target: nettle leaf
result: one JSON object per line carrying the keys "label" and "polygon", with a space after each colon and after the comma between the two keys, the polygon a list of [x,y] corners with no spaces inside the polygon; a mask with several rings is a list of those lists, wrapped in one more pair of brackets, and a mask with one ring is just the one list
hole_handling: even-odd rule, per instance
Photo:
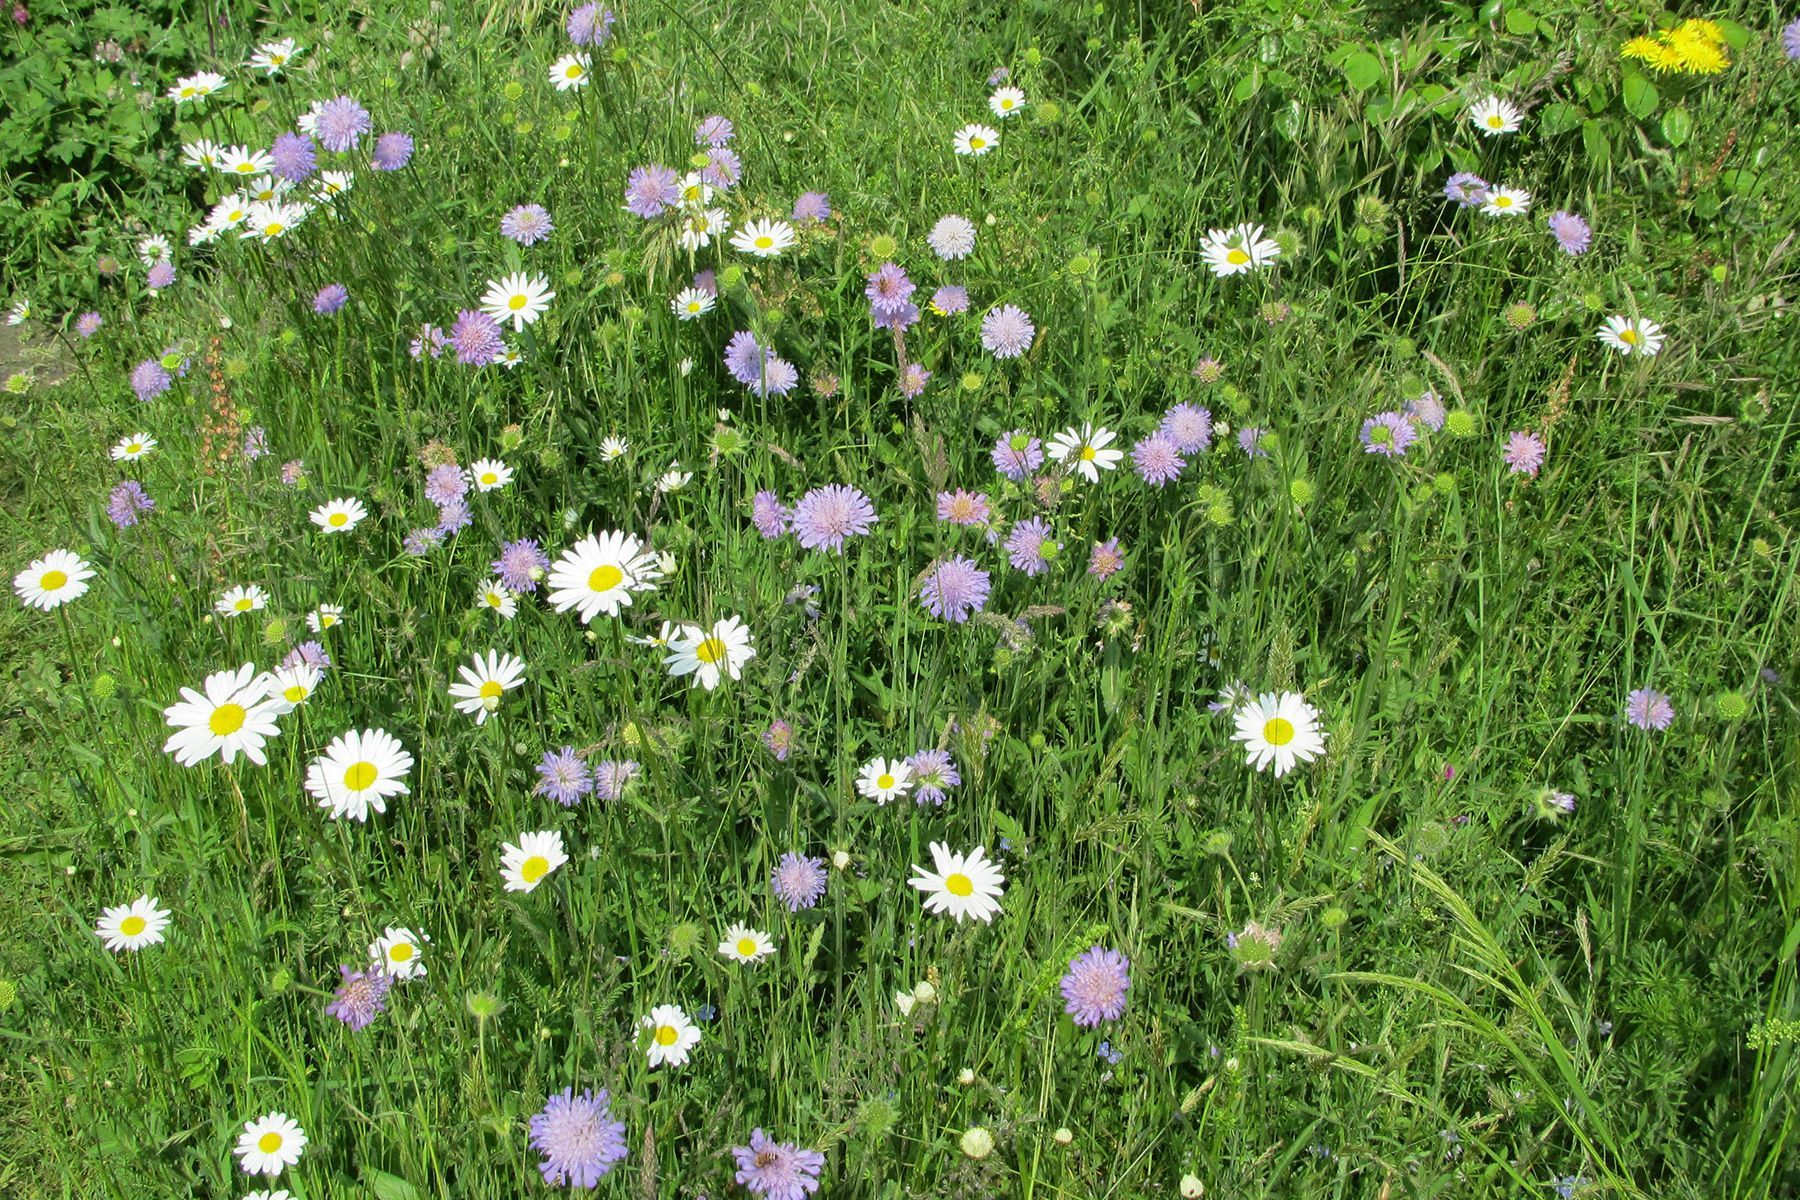
{"label": "nettle leaf", "polygon": [[1355,90],[1364,91],[1373,87],[1384,78],[1385,72],[1381,62],[1375,55],[1363,50],[1359,50],[1346,58],[1341,69],[1348,84]]}

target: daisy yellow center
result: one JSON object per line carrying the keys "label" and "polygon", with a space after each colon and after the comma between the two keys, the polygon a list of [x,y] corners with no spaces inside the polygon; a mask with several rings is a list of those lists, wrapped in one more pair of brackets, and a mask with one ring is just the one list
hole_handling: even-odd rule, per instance
{"label": "daisy yellow center", "polygon": [[679,1040],[679,1031],[672,1025],[664,1024],[657,1027],[654,1037],[657,1043],[664,1046],[674,1045]]}
{"label": "daisy yellow center", "polygon": [[756,238],[755,245],[760,249],[767,249],[773,246],[774,239],[770,236],[765,234]]}
{"label": "daisy yellow center", "polygon": [[67,585],[69,578],[67,574],[60,570],[50,570],[43,575],[40,581],[40,589],[46,591],[55,591]]}
{"label": "daisy yellow center", "polygon": [[727,648],[724,642],[716,637],[709,637],[701,642],[695,649],[695,656],[700,663],[711,664],[723,661],[727,654]]}
{"label": "daisy yellow center", "polygon": [[516,294],[509,298],[508,303],[509,309],[516,311],[524,308],[528,302],[528,298],[522,294]]}
{"label": "daisy yellow center", "polygon": [[133,454],[141,453],[143,448],[141,443],[132,442],[128,445],[127,452]]}
{"label": "daisy yellow center", "polygon": [[337,623],[338,619],[335,615],[326,614],[320,617],[320,626],[322,629],[332,627]]}
{"label": "daisy yellow center", "polygon": [[235,610],[240,612],[251,611],[254,606],[254,601],[248,597],[242,597],[233,602]]}
{"label": "daisy yellow center", "polygon": [[1013,107],[1015,102],[1009,98],[1007,99],[1003,99],[1001,103],[1001,108],[1010,110]]}
{"label": "daisy yellow center", "polygon": [[367,761],[357,761],[345,771],[343,782],[346,788],[353,791],[365,790],[375,782],[378,772],[375,765]]}
{"label": "daisy yellow center", "polygon": [[120,932],[128,936],[136,936],[144,932],[147,927],[147,922],[142,916],[132,915],[123,919],[120,924]]}
{"label": "daisy yellow center", "polygon": [[977,136],[969,138],[969,147],[974,150],[979,150],[985,147],[986,143],[985,139]]}
{"label": "daisy yellow center", "polygon": [[965,874],[959,872],[949,875],[945,881],[945,889],[953,895],[965,898],[973,894],[974,888],[972,880]]}
{"label": "daisy yellow center", "polygon": [[1095,461],[1097,457],[1097,450],[1092,446],[1088,446],[1084,445],[1080,452],[1080,457],[1082,461],[1089,462]]}
{"label": "daisy yellow center", "polygon": [[602,593],[612,590],[624,581],[624,573],[618,566],[611,564],[604,564],[591,571],[588,581],[589,590]]}
{"label": "daisy yellow center", "polygon": [[1264,731],[1264,740],[1269,744],[1275,746],[1285,745],[1292,741],[1295,735],[1295,729],[1291,722],[1283,718],[1277,717],[1268,720],[1265,724]]}
{"label": "daisy yellow center", "polygon": [[335,527],[341,527],[348,523],[348,514],[341,512],[330,514],[329,523]]}
{"label": "daisy yellow center", "polygon": [[1636,330],[1627,327],[1618,334],[1620,340],[1628,345],[1638,345],[1640,338]]}
{"label": "daisy yellow center", "polygon": [[1511,206],[1513,202],[1511,197],[1502,195],[1495,197],[1493,202],[1496,207],[1501,208],[1506,208]]}
{"label": "daisy yellow center", "polygon": [[697,314],[701,311],[701,305],[698,300],[688,302],[687,311]]}
{"label": "daisy yellow center", "polygon": [[293,704],[297,704],[307,699],[308,691],[303,685],[295,684],[285,689],[283,696],[286,701]]}
{"label": "daisy yellow center", "polygon": [[1226,258],[1231,265],[1242,265],[1250,261],[1250,255],[1240,248],[1233,248],[1228,251]]}
{"label": "daisy yellow center", "polygon": [[492,471],[483,473],[481,480],[482,484],[491,485],[498,482],[498,475]]}
{"label": "daisy yellow center", "polygon": [[243,707],[235,703],[226,703],[217,707],[208,719],[208,727],[213,734],[223,737],[235,733],[244,725],[247,713]]}
{"label": "daisy yellow center", "polygon": [[243,162],[237,165],[236,169],[238,173],[249,174],[254,173],[255,169],[255,163]]}
{"label": "daisy yellow center", "polygon": [[521,866],[520,875],[525,883],[535,883],[542,879],[549,871],[550,865],[547,859],[540,855],[534,855],[527,858]]}
{"label": "daisy yellow center", "polygon": [[737,950],[740,956],[749,957],[756,955],[758,946],[755,940],[748,937],[738,939]]}
{"label": "daisy yellow center", "polygon": [[481,685],[479,695],[484,699],[501,697],[505,689],[502,684],[495,680],[488,680]]}
{"label": "daisy yellow center", "polygon": [[877,777],[876,785],[879,790],[887,790],[892,789],[895,785],[894,775],[885,773]]}
{"label": "daisy yellow center", "polygon": [[278,236],[284,231],[285,227],[281,222],[271,222],[263,228],[264,236],[272,238]]}
{"label": "daisy yellow center", "polygon": [[568,78],[573,79],[579,78],[582,74],[582,67],[578,64],[571,64],[567,69],[566,73]]}
{"label": "daisy yellow center", "polygon": [[393,946],[389,952],[390,960],[397,962],[405,962],[412,959],[414,952],[414,947],[410,943],[402,942]]}
{"label": "daisy yellow center", "polygon": [[1498,129],[1502,127],[1504,123],[1503,119],[1500,115],[1496,114],[1488,117],[1488,125],[1493,128]]}
{"label": "daisy yellow center", "polygon": [[257,1142],[258,1149],[265,1154],[273,1154],[282,1147],[283,1141],[281,1133],[270,1131],[263,1134]]}
{"label": "daisy yellow center", "polygon": [[485,596],[486,603],[491,607],[497,608],[501,607],[503,603],[503,599],[498,593],[490,591]]}

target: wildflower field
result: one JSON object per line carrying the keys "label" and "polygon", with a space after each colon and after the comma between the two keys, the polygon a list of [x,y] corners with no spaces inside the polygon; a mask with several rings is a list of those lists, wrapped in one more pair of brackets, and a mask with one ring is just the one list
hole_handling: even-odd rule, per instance
{"label": "wildflower field", "polygon": [[1800,220],[1800,14],[1757,2],[1674,12],[1626,3],[833,4],[210,6],[24,0],[1,33],[5,548],[14,594],[0,615],[0,1196],[364,1200],[524,1196],[986,1198],[1782,1197],[1800,1194],[1800,887],[1796,222]]}

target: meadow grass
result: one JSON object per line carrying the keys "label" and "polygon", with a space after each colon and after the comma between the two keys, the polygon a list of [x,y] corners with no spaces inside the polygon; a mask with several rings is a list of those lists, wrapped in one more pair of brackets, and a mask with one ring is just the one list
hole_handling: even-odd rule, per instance
{"label": "meadow grass", "polygon": [[[347,93],[417,146],[403,170],[369,171],[362,143],[354,187],[278,240],[185,244],[222,182],[121,213],[103,246],[118,274],[70,252],[11,284],[32,302],[5,416],[5,531],[13,571],[61,546],[95,565],[88,593],[56,611],[6,607],[0,833],[0,1195],[500,1197],[544,1192],[526,1121],[564,1088],[608,1088],[629,1150],[599,1188],[644,1197],[741,1195],[730,1150],[757,1129],[827,1155],[821,1194],[878,1197],[1226,1197],[1551,1196],[1761,1197],[1794,1194],[1800,823],[1795,813],[1795,337],[1790,305],[1800,71],[1781,51],[1782,14],[1740,5],[1717,14],[1731,64],[1716,75],[1656,76],[1652,112],[1618,51],[1654,14],[1550,4],[1477,12],[1392,5],[828,5],[783,3],[633,6],[593,57],[590,86],[558,93],[545,73],[570,47],[561,9],[400,5],[356,24],[223,22],[192,69],[225,73],[225,93],[178,113],[180,137],[265,147],[315,100]],[[729,115],[744,178],[714,201],[738,226],[825,191],[833,214],[777,259],[677,246],[674,226],[620,208],[628,172],[653,161],[686,170],[698,120]],[[275,665],[316,637],[333,664],[256,764],[176,763],[163,711],[213,671]],[[617,528],[666,556],[658,588],[587,625],[528,593],[510,622],[474,604],[502,542],[534,537],[553,559],[588,532]],[[1209,408],[1215,437],[1163,488],[1118,470],[1008,483],[989,457],[997,436],[1103,424],[1127,451],[1178,402]],[[407,343],[515,270],[544,276],[557,294],[510,369],[409,356]],[[304,789],[309,765],[340,732],[376,727],[411,752],[410,790],[365,823],[331,819]],[[1234,681],[1316,706],[1325,753],[1282,777],[1252,770],[1215,700]],[[758,535],[751,497],[836,483],[866,491],[880,520],[836,554]],[[934,842],[988,850],[1007,878],[991,924],[928,914],[908,879]],[[325,1013],[340,977],[390,925],[428,934],[425,977],[397,982],[375,1022],[355,1032]],[[746,621],[757,655],[716,689],[691,688],[636,638],[734,615]],[[982,531],[936,520],[937,493],[987,492],[998,528],[1038,515],[1063,545],[1049,572],[1028,577]],[[853,786],[863,762],[943,747],[963,777],[941,806],[868,801]],[[439,519],[424,490],[430,463],[504,459],[513,483],[468,497],[471,524],[417,555],[402,543]],[[619,799],[564,808],[534,792],[539,757],[562,746],[642,767]],[[864,284],[889,259],[920,285],[966,284],[971,312],[874,329]],[[1057,981],[1093,945],[1130,958],[1125,1014],[1091,1029],[1071,1022]],[[244,1176],[231,1150],[245,1122],[279,1110],[305,1128],[307,1153],[275,1181]],[[963,623],[931,617],[917,595],[930,565],[961,553],[992,573],[985,611]],[[452,706],[458,667],[488,649],[519,655],[527,676],[481,724]],[[1208,230],[1261,222],[1281,251],[1271,269],[1217,279],[1201,257]],[[791,393],[758,397],[722,365],[734,331],[750,330],[800,371]],[[108,954],[95,920],[145,893],[173,914],[164,944]],[[556,829],[571,858],[530,893],[502,891],[501,845]],[[666,1003],[706,1018],[687,1065],[650,1067],[638,1018]],[[1436,397],[1449,415],[1397,458],[1365,452],[1364,420]],[[1531,191],[1528,216],[1494,219],[1443,198],[1452,170]],[[769,884],[787,851],[831,865],[819,905],[790,912]],[[1037,332],[1019,359],[982,350],[981,316],[1002,303],[1028,311]],[[1594,334],[1612,313],[1658,321],[1668,340],[1655,357],[1613,354]],[[177,283],[151,296],[134,247],[146,232],[174,242]],[[1483,138],[1463,113],[1491,93],[1526,110],[1520,133]],[[974,220],[975,255],[941,263],[925,238],[945,213]],[[501,216],[528,202],[548,209],[556,232],[526,248],[500,235]],[[668,300],[703,268],[719,273],[714,311],[677,322]],[[739,921],[771,934],[775,956],[739,966],[714,948]],[[296,67],[267,79],[241,64],[277,34],[306,47]],[[107,519],[108,493],[132,477],[156,505],[129,529]],[[187,373],[144,404],[132,370],[172,349]],[[350,534],[325,536],[307,514],[337,496],[370,510]],[[1592,249],[1565,255],[1543,219],[1561,208],[1592,223]],[[1627,721],[1627,693],[1649,687],[1673,698],[1666,730]],[[1002,129],[992,154],[957,157],[951,135],[976,120]],[[271,600],[253,614],[215,615],[223,590],[255,583]],[[1127,566],[1105,581],[1085,572],[1090,546],[1117,537]],[[986,105],[1001,65],[1027,105],[1003,122]],[[1508,469],[1512,431],[1548,445],[1541,471]],[[107,449],[141,429],[161,444],[131,464]],[[761,740],[775,720],[794,729],[784,761]],[[933,373],[919,396],[898,391],[905,362]],[[312,311],[327,283],[350,293],[339,313]],[[307,630],[320,603],[343,605],[341,625]]]}

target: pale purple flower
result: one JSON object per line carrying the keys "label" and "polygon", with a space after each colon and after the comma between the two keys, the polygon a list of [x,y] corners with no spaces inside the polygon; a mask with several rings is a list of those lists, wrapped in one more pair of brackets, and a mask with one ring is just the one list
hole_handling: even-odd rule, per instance
{"label": "pale purple flower", "polygon": [[1191,376],[1203,383],[1209,385],[1218,381],[1223,376],[1223,367],[1219,360],[1211,355],[1201,355],[1190,372]]}
{"label": "pale purple flower", "polygon": [[172,262],[165,259],[156,262],[149,267],[146,277],[146,286],[153,293],[173,285],[176,280],[176,271]]}
{"label": "pale purple flower", "polygon": [[901,267],[890,261],[885,263],[867,277],[866,294],[874,311],[880,314],[893,314],[903,311],[916,287]]}
{"label": "pale purple flower", "polygon": [[372,124],[370,114],[354,99],[344,94],[325,102],[318,110],[315,128],[320,145],[332,152],[346,152],[354,148],[362,136],[370,131]]}
{"label": "pale purple flower", "polygon": [[781,537],[790,530],[793,515],[791,509],[781,503],[776,492],[766,489],[757,492],[753,498],[752,511],[752,523],[763,538],[773,540]]}
{"label": "pale purple flower", "polygon": [[939,219],[926,236],[928,244],[936,255],[947,262],[967,258],[974,250],[976,242],[976,229],[972,222],[960,215],[950,214]]}
{"label": "pale purple flower", "polygon": [[1260,444],[1268,431],[1264,427],[1252,426],[1244,426],[1237,432],[1236,439],[1241,450],[1251,459],[1268,457],[1268,451]]}
{"label": "pale purple flower", "polygon": [[826,548],[841,550],[846,537],[866,535],[878,519],[869,497],[858,489],[845,485],[834,484],[808,490],[795,507],[792,522],[796,538],[805,549],[814,550]]}
{"label": "pale purple flower", "polygon": [[89,311],[79,315],[74,324],[74,328],[77,334],[84,339],[90,338],[96,334],[105,323],[99,312]]}
{"label": "pale purple flower", "polygon": [[523,246],[530,246],[549,237],[555,228],[550,215],[540,204],[517,205],[501,219],[500,228],[503,235]]}
{"label": "pale purple flower", "polygon": [[1443,193],[1446,199],[1453,201],[1463,207],[1474,207],[1486,202],[1488,183],[1480,177],[1470,172],[1457,172],[1448,177],[1443,189]]}
{"label": "pale purple flower", "polygon": [[154,509],[154,503],[137,480],[124,480],[114,487],[110,494],[107,509],[108,516],[118,528],[126,528],[139,524],[140,514]]}
{"label": "pale purple flower", "polygon": [[923,392],[930,378],[932,373],[916,362],[908,362],[901,372],[898,386],[902,395],[909,399],[915,398]]}
{"label": "pale purple flower", "polygon": [[571,746],[565,746],[559,751],[546,751],[535,768],[539,778],[533,794],[545,796],[566,807],[574,806],[595,789],[593,774]]}
{"label": "pale purple flower", "polygon": [[165,393],[172,385],[173,378],[157,358],[142,360],[134,369],[131,376],[131,385],[139,400],[146,403]]}
{"label": "pale purple flower", "polygon": [[625,190],[625,209],[642,218],[651,219],[678,203],[680,194],[678,174],[672,169],[658,163],[633,169],[630,173]]}
{"label": "pale purple flower", "polygon": [[1050,525],[1036,517],[1015,522],[1004,543],[1012,566],[1031,577],[1046,572],[1060,548],[1053,538]]}
{"label": "pale purple flower", "polygon": [[719,294],[716,279],[716,271],[709,268],[696,273],[693,278],[692,285],[695,289],[717,298]]}
{"label": "pale purple flower", "polygon": [[723,115],[713,114],[704,118],[697,124],[694,134],[695,145],[717,149],[725,146],[733,139],[735,131],[732,122]]}
{"label": "pale purple flower", "polygon": [[1116,1021],[1123,1015],[1126,1004],[1126,994],[1130,985],[1129,962],[1123,954],[1097,944],[1076,957],[1061,980],[1060,989],[1065,1001],[1065,1010],[1077,1026],[1092,1027],[1107,1021]]}
{"label": "pale purple flower", "polygon": [[786,762],[792,750],[794,735],[793,726],[786,720],[777,718],[773,720],[761,736],[761,741],[777,761]]}
{"label": "pale purple flower", "polygon": [[1002,66],[997,66],[990,74],[987,80],[988,86],[996,86],[1006,82],[1011,78],[1009,68]]}
{"label": "pale purple flower", "polygon": [[1115,537],[1103,542],[1096,542],[1092,548],[1087,569],[1087,573],[1102,581],[1106,580],[1123,568],[1125,561],[1124,554],[1119,545],[1118,539]]}
{"label": "pale purple flower", "polygon": [[242,445],[242,453],[247,460],[255,461],[267,456],[270,452],[266,428],[257,424],[246,431]]}
{"label": "pale purple flower", "polygon": [[1587,252],[1591,244],[1591,230],[1587,222],[1579,215],[1564,211],[1557,211],[1547,218],[1548,228],[1555,238],[1560,249],[1570,256],[1577,256]]}
{"label": "pale purple flower", "polygon": [[271,173],[293,184],[302,183],[317,171],[315,146],[311,139],[303,135],[284,131],[276,137],[270,151]]}
{"label": "pale purple flower", "polygon": [[1800,61],[1800,17],[1783,28],[1781,38],[1784,54],[1791,61]]}
{"label": "pale purple flower", "polygon": [[600,46],[605,44],[610,37],[611,29],[617,18],[611,10],[597,3],[585,3],[571,12],[566,23],[566,32],[572,43],[579,46]]}
{"label": "pale purple flower", "polygon": [[593,764],[594,786],[594,795],[602,801],[615,801],[622,797],[627,786],[642,771],[641,764],[633,760],[607,760]]}
{"label": "pale purple flower", "polygon": [[1041,440],[1027,431],[1014,429],[998,438],[990,455],[997,471],[1005,477],[1015,481],[1023,481],[1044,462]]}
{"label": "pale purple flower", "polygon": [[414,139],[405,132],[394,131],[381,135],[376,141],[371,159],[371,167],[383,171],[397,171],[407,166],[414,152]]}
{"label": "pale purple flower", "polygon": [[392,977],[377,968],[358,970],[340,964],[341,981],[325,1011],[342,1022],[352,1031],[359,1031],[368,1026],[385,1009],[385,999],[393,981]]}
{"label": "pale purple flower", "polygon": [[1207,408],[1180,402],[1169,409],[1160,420],[1159,431],[1171,439],[1181,454],[1192,454],[1207,450],[1213,438],[1211,413]]}
{"label": "pale purple flower", "polygon": [[947,750],[928,749],[915,752],[905,761],[912,770],[913,782],[912,797],[917,805],[931,804],[941,806],[947,797],[946,789],[960,786],[962,779],[951,755]]}
{"label": "pale purple flower", "polygon": [[280,471],[281,482],[287,487],[296,487],[305,477],[303,461],[298,458],[284,463]]}
{"label": "pale purple flower", "polygon": [[490,314],[477,310],[461,310],[450,331],[449,340],[458,362],[463,365],[482,366],[493,363],[504,355],[505,348],[500,325]]}
{"label": "pale purple flower", "polygon": [[403,541],[403,552],[412,557],[422,557],[441,544],[445,536],[442,530],[436,527],[421,527],[410,531]]}
{"label": "pale purple flower", "polygon": [[1366,453],[1394,457],[1403,457],[1417,436],[1415,428],[1403,413],[1390,411],[1381,413],[1365,420],[1359,435]]}
{"label": "pale purple flower", "polygon": [[501,544],[499,558],[492,562],[491,568],[507,589],[516,593],[533,593],[538,589],[540,580],[547,571],[551,560],[534,539],[522,539]]}
{"label": "pale purple flower", "polygon": [[445,502],[439,506],[439,520],[436,528],[440,534],[447,536],[458,532],[472,523],[472,514],[466,501],[459,498]]}
{"label": "pale purple flower", "polygon": [[1146,483],[1160,487],[1179,478],[1185,466],[1175,441],[1159,431],[1139,441],[1131,452],[1134,468]]}
{"label": "pale purple flower", "polygon": [[1660,731],[1667,729],[1674,719],[1675,713],[1669,696],[1653,689],[1644,688],[1631,691],[1628,696],[1626,710],[1627,720],[1638,729]]}
{"label": "pale purple flower", "polygon": [[793,207],[792,216],[795,221],[824,221],[830,217],[831,211],[828,194],[824,192],[811,191],[801,194],[796,200]]}
{"label": "pale purple flower", "polygon": [[729,190],[737,183],[741,175],[741,161],[735,152],[725,147],[716,147],[709,150],[708,163],[701,171],[702,181],[722,190]]}
{"label": "pale purple flower", "polygon": [[468,483],[462,469],[454,463],[444,463],[432,468],[427,474],[423,489],[426,500],[440,507],[452,501],[461,500],[467,493]]}
{"label": "pale purple flower", "polygon": [[792,1143],[778,1143],[769,1138],[761,1128],[755,1128],[749,1140],[749,1145],[731,1149],[738,1166],[734,1179],[751,1193],[769,1200],[802,1200],[818,1190],[820,1174],[825,1162],[824,1153],[802,1148]]}
{"label": "pale purple flower", "polygon": [[952,492],[939,492],[936,497],[936,513],[939,520],[961,526],[972,526],[985,525],[990,519],[990,501],[985,493],[970,493],[962,488]]}
{"label": "pale purple flower", "polygon": [[798,385],[799,378],[797,368],[785,359],[771,358],[764,368],[761,378],[750,386],[750,390],[758,396],[777,395],[785,395]]}
{"label": "pale purple flower", "polygon": [[316,640],[309,640],[296,644],[283,659],[280,665],[284,669],[292,669],[299,666],[309,666],[322,672],[332,668],[331,656],[322,643]]}
{"label": "pale purple flower", "polygon": [[981,344],[997,359],[1003,360],[1018,357],[1027,351],[1034,341],[1035,328],[1028,314],[1014,305],[1008,304],[991,309],[982,319]]}
{"label": "pale purple flower", "polygon": [[562,1094],[549,1096],[543,1109],[529,1119],[530,1146],[544,1156],[539,1168],[545,1183],[553,1187],[568,1186],[592,1190],[627,1154],[624,1123],[613,1118],[608,1090],[585,1090],[579,1097],[568,1087]]}
{"label": "pale purple flower", "polygon": [[874,310],[872,325],[875,329],[890,329],[904,332],[919,321],[921,313],[917,305],[906,303],[891,311]]}
{"label": "pale purple flower", "polygon": [[729,374],[740,383],[748,386],[756,383],[768,358],[773,357],[773,352],[764,350],[750,331],[738,330],[729,340],[724,352],[724,364]]}
{"label": "pale purple flower", "polygon": [[990,575],[967,557],[958,556],[934,564],[922,580],[919,589],[919,597],[923,608],[932,615],[957,623],[965,622],[971,614],[982,611],[990,592]]}
{"label": "pale purple flower", "polygon": [[1536,476],[1544,461],[1547,448],[1541,437],[1529,431],[1515,431],[1510,433],[1504,455],[1504,459],[1511,473]]}
{"label": "pale purple flower", "polygon": [[1406,403],[1403,409],[1406,415],[1418,423],[1422,423],[1434,432],[1441,430],[1445,424],[1447,416],[1446,409],[1441,399],[1435,392],[1426,391],[1417,398]]}
{"label": "pale purple flower", "polygon": [[937,289],[933,294],[929,303],[931,308],[940,315],[946,316],[960,314],[967,311],[970,303],[967,288],[960,285],[946,285]]}
{"label": "pale purple flower", "polygon": [[423,358],[428,354],[433,358],[440,357],[447,342],[447,337],[442,329],[430,323],[424,323],[420,328],[418,335],[411,342],[409,348],[410,356],[416,360]]}
{"label": "pale purple flower", "polygon": [[323,315],[335,314],[345,306],[349,298],[349,292],[342,283],[331,283],[318,290],[313,300],[313,309],[316,314]]}
{"label": "pale purple flower", "polygon": [[774,895],[793,912],[814,907],[826,890],[827,874],[822,860],[789,852],[783,854],[771,874],[771,885]]}

